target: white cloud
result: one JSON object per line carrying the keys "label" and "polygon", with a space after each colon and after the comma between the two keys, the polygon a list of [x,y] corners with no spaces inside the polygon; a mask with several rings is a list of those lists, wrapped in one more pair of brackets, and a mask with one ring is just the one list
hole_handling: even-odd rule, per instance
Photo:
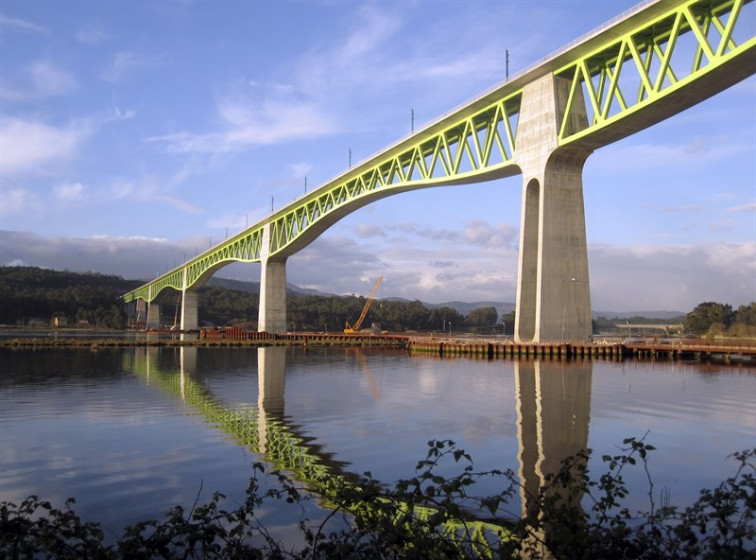
{"label": "white cloud", "polygon": [[80,182],[70,183],[67,182],[54,187],[53,191],[56,198],[62,201],[78,200],[82,199],[85,188]]}
{"label": "white cloud", "polygon": [[103,30],[97,27],[88,27],[79,30],[76,34],[76,40],[83,44],[91,46],[96,46],[104,42],[108,39],[108,34]]}
{"label": "white cloud", "polygon": [[223,99],[218,106],[219,114],[229,128],[223,138],[229,145],[248,144],[270,144],[293,138],[315,137],[328,134],[333,128],[328,119],[313,103],[284,100],[268,100],[261,103],[249,102],[238,102],[237,100]]}
{"label": "white cloud", "polygon": [[706,207],[699,205],[683,205],[685,206],[672,207],[664,208],[663,211],[669,213],[696,213],[701,212],[706,210]]}
{"label": "white cloud", "polygon": [[0,13],[0,27],[11,29],[15,29],[23,31],[44,32],[46,28],[32,22],[18,18],[11,17]]}
{"label": "white cloud", "polygon": [[184,180],[184,171],[180,171],[167,181],[151,176],[146,176],[136,180],[128,180],[121,178],[115,179],[101,194],[101,200],[109,202],[119,199],[124,199],[159,202],[173,207],[182,211],[194,214],[201,214],[203,210],[190,202],[181,198],[163,192],[163,185],[167,184],[170,188],[179,184]]}
{"label": "white cloud", "polygon": [[168,134],[151,136],[147,140],[172,153],[226,153],[256,146],[278,144],[294,140],[317,138],[339,133],[346,128],[355,129],[374,126],[370,121],[381,118],[375,112],[361,113],[358,120],[347,116],[359,107],[368,107],[375,96],[383,96],[398,83],[411,84],[416,88],[437,92],[440,85],[454,83],[454,78],[463,77],[469,81],[473,76],[490,75],[492,57],[481,52],[479,46],[451,55],[441,64],[431,62],[432,58],[427,52],[435,52],[433,45],[426,45],[428,50],[397,52],[392,40],[407,23],[400,10],[392,10],[365,5],[358,9],[354,21],[343,37],[312,49],[280,70],[289,81],[245,79],[250,88],[240,93],[227,93],[218,98],[216,107],[221,126],[209,131],[179,130]]}
{"label": "white cloud", "polygon": [[116,84],[124,82],[133,74],[137,72],[159,68],[165,64],[165,58],[160,55],[154,55],[128,50],[117,52],[110,64],[102,73],[102,79],[109,83]]}
{"label": "white cloud", "polygon": [[40,61],[33,64],[30,71],[33,83],[37,92],[45,96],[61,95],[77,89],[78,85],[76,80],[71,74],[49,62]]}
{"label": "white cloud", "polygon": [[752,214],[756,213],[756,202],[752,202],[727,209],[727,213],[747,213]]}
{"label": "white cloud", "polygon": [[480,220],[472,220],[467,226],[463,232],[464,240],[475,246],[494,247],[511,247],[513,243],[517,243],[517,230],[513,227],[506,224],[499,224],[492,226]]}
{"label": "white cloud", "polygon": [[750,153],[751,147],[738,142],[731,141],[726,138],[720,138],[713,146],[699,136],[686,143],[642,143],[622,142],[611,145],[601,149],[601,157],[593,164],[598,169],[608,169],[615,173],[627,170],[635,172],[661,168],[679,167],[687,169],[693,167],[698,167],[741,155]]}
{"label": "white cloud", "polygon": [[55,127],[40,122],[28,121],[16,118],[2,118],[0,122],[0,175],[9,175],[34,170],[51,162],[67,160],[74,157],[83,141],[91,135],[93,128],[82,122],[74,122],[65,127]]}
{"label": "white cloud", "polygon": [[428,240],[436,242],[444,242],[447,247],[451,245],[462,248],[471,246],[490,249],[509,248],[516,246],[518,239],[518,233],[516,228],[510,225],[501,223],[492,225],[483,220],[473,219],[461,231],[447,228],[439,228],[413,223],[388,224],[384,227],[357,225],[356,234],[361,237],[386,236],[388,231],[416,237],[422,240]]}
{"label": "white cloud", "polygon": [[355,235],[362,238],[379,237],[386,237],[387,234],[383,226],[376,224],[367,224],[361,223],[356,226],[355,231]]}
{"label": "white cloud", "polygon": [[218,103],[218,113],[224,125],[221,130],[208,133],[179,132],[172,134],[147,138],[147,141],[161,145],[170,153],[219,153],[236,151],[247,147],[274,144],[291,140],[314,138],[330,134],[335,130],[335,126],[328,115],[313,103],[282,100],[271,100],[259,102],[234,98],[221,98]]}
{"label": "white cloud", "polygon": [[68,94],[78,89],[78,83],[73,75],[61,67],[56,65],[49,61],[36,61],[22,71],[17,79],[5,77],[0,92],[0,98],[12,101],[26,101],[42,99]]}
{"label": "white cloud", "polygon": [[361,6],[356,18],[357,22],[351,34],[343,44],[339,46],[338,52],[339,56],[330,62],[336,62],[339,66],[344,67],[354,64],[356,60],[361,60],[379,51],[391,38],[397,32],[402,28],[402,21],[382,8],[372,5],[366,4]]}
{"label": "white cloud", "polygon": [[23,212],[26,208],[27,202],[30,194],[25,189],[15,188],[4,188],[0,188],[0,214],[17,214]]}
{"label": "white cloud", "polygon": [[[454,300],[514,302],[518,256],[515,249],[480,255],[475,252],[450,254],[446,246],[430,249],[410,246],[385,248],[367,243],[355,243],[352,238],[334,235],[321,237],[288,261],[287,279],[292,283],[332,293],[366,294],[378,275],[384,275],[382,297],[402,297],[437,303]],[[716,301],[736,306],[756,301],[756,242],[711,244],[699,246],[635,246],[627,247],[593,246],[589,252],[593,309],[599,311],[650,311],[667,310],[687,312],[703,301]],[[26,233],[3,231],[0,237],[0,251],[4,264],[19,260],[33,266],[79,271],[92,270],[134,278],[148,278],[162,273],[208,247],[207,237],[194,237],[176,241],[159,238],[100,236],[85,238],[57,238]],[[218,271],[220,276],[228,276],[231,270],[244,270],[236,275],[259,281],[258,265],[241,264],[232,269]]]}
{"label": "white cloud", "polygon": [[593,309],[601,310],[673,310],[687,312],[703,301],[714,301],[736,305],[756,301],[756,242],[711,243],[698,245],[645,245],[622,247],[594,246],[589,249],[589,260]]}
{"label": "white cloud", "polygon": [[312,169],[312,164],[304,162],[299,163],[293,163],[289,165],[293,175],[297,177],[306,177],[307,173],[309,173]]}

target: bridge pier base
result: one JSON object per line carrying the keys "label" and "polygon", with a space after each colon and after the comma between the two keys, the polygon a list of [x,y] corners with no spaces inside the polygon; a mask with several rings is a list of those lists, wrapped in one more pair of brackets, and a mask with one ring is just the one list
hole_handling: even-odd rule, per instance
{"label": "bridge pier base", "polygon": [[[582,168],[591,151],[579,148],[559,148],[558,143],[558,130],[562,123],[560,108],[569,94],[570,83],[550,74],[525,86],[519,120],[516,159],[523,172],[523,191],[515,334],[516,341],[521,343],[554,341],[567,339],[588,340],[592,334],[589,278],[582,182]],[[571,115],[570,123],[588,119],[584,113]]]}
{"label": "bridge pier base", "polygon": [[192,331],[198,329],[198,292],[192,290],[184,289],[182,293],[180,328],[183,331]]}
{"label": "bridge pier base", "polygon": [[160,305],[153,301],[147,303],[147,316],[145,325],[147,329],[160,328]]}
{"label": "bridge pier base", "polygon": [[258,331],[262,332],[279,333],[286,333],[286,262],[266,260],[262,262],[261,274],[259,308]]}

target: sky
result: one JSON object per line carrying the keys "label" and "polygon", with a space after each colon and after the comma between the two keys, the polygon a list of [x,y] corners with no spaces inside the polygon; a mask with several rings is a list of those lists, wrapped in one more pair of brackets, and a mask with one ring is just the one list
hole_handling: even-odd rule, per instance
{"label": "sky", "polygon": [[[0,7],[0,263],[115,274],[128,279],[150,279],[169,270],[334,177],[356,163],[505,80],[507,51],[510,77],[636,4],[625,0],[202,1],[138,1],[2,0]],[[752,77],[659,124],[593,152],[583,172],[592,309],[620,311],[665,310],[688,312],[704,300],[740,305],[756,301],[756,78]],[[289,283],[329,293],[367,295],[379,274],[385,277],[377,297],[400,297],[431,302],[515,302],[521,204],[521,175],[480,184],[418,190],[375,202],[347,216],[286,262]],[[219,270],[218,276],[259,282],[260,264],[238,263]]]}

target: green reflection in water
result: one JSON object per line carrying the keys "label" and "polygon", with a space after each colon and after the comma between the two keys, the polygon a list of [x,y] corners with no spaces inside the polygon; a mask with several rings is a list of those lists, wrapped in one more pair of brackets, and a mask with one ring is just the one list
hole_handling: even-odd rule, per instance
{"label": "green reflection in water", "polygon": [[[180,347],[179,368],[160,361],[160,347],[134,348],[132,353],[124,352],[124,369],[143,377],[149,385],[157,387],[179,400],[202,416],[215,428],[231,436],[235,441],[261,456],[277,470],[285,471],[322,496],[321,507],[336,508],[333,492],[339,488],[356,487],[359,483],[359,477],[342,469],[345,464],[333,460],[321,452],[316,444],[307,441],[284,422],[283,409],[284,400],[286,347],[258,347],[258,404],[228,408],[192,377],[196,370],[197,348]],[[463,522],[447,522],[437,529],[442,536],[457,540],[461,539],[481,557],[494,555],[490,545],[491,539],[505,539],[510,531],[499,525],[475,519]],[[422,521],[429,521],[437,511],[431,508],[413,505],[411,509],[413,516]],[[411,510],[410,506],[392,501],[398,519]],[[359,507],[369,512],[380,507],[374,502],[362,502]]]}

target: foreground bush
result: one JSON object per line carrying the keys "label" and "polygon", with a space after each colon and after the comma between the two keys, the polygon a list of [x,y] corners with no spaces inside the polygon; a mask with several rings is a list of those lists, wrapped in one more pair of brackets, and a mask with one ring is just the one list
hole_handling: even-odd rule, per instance
{"label": "foreground bush", "polygon": [[[72,499],[61,510],[32,495],[20,504],[0,503],[0,558],[109,559],[196,558],[213,559],[445,559],[449,558],[670,559],[725,559],[754,558],[756,539],[754,508],[756,504],[755,449],[734,454],[735,474],[713,489],[703,490],[694,505],[681,510],[666,504],[657,508],[653,500],[653,485],[647,469],[648,453],[654,449],[641,440],[627,439],[620,455],[602,457],[608,469],[595,480],[588,473],[589,451],[565,460],[559,472],[549,478],[537,495],[527,495],[512,471],[474,472],[471,458],[449,441],[430,441],[427,457],[418,463],[415,478],[399,481],[391,491],[367,474],[353,481],[338,477],[309,484],[306,490],[280,471],[271,473],[277,483],[272,490],[261,491],[256,478],[264,474],[263,464],[257,464],[244,503],[228,511],[220,506],[225,497],[217,492],[208,503],[186,510],[178,505],[170,510],[163,521],[151,520],[127,527],[115,544],[106,545],[100,524],[82,521],[72,509]],[[275,540],[255,515],[270,500],[298,504],[314,499],[331,509],[321,521],[300,521],[302,543],[299,547]],[[649,480],[649,511],[632,513],[621,504],[628,494],[622,472],[629,467],[642,468]],[[476,499],[471,492],[476,481],[486,476],[501,479],[503,490],[495,495]],[[437,475],[440,464],[454,461],[462,467],[460,474],[447,478]],[[506,510],[514,495],[523,497],[525,513]]]}

